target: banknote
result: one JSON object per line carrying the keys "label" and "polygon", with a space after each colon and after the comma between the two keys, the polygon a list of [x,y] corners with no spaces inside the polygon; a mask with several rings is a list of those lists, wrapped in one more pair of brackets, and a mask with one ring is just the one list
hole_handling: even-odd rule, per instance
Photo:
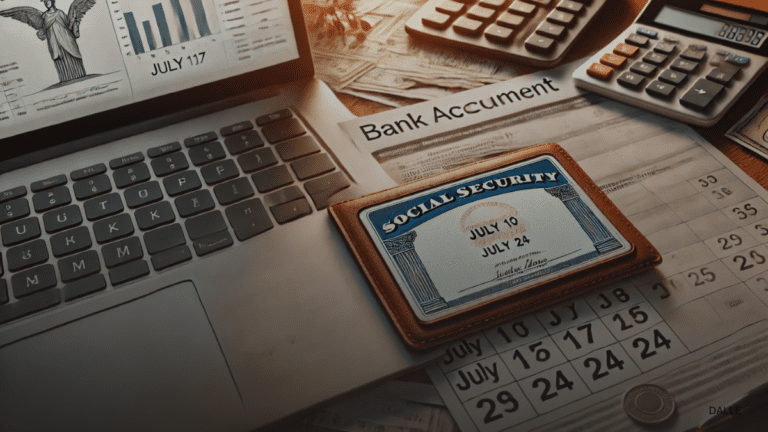
{"label": "banknote", "polygon": [[364,209],[358,216],[408,301],[417,318],[423,322],[430,322],[488,301],[558,277],[629,251],[631,246],[554,157],[545,155],[527,161],[477,175]]}
{"label": "banknote", "polygon": [[735,142],[753,151],[764,158],[768,159],[768,95],[764,95],[750,112],[734,125],[725,135]]}

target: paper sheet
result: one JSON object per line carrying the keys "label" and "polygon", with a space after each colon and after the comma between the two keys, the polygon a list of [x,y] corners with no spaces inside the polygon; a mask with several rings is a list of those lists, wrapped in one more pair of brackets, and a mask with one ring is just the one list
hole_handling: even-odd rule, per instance
{"label": "paper sheet", "polygon": [[[708,416],[709,407],[724,404],[768,380],[765,333],[761,331],[747,341],[712,355],[743,337],[747,327],[768,318],[768,192],[688,127],[600,97],[577,92],[568,79],[574,64],[562,68],[459,94],[443,100],[411,106],[341,124],[359,146],[371,152],[395,181],[402,183],[432,175],[494,154],[544,142],[556,142],[563,146],[632,222],[661,251],[664,261],[658,268],[454,342],[439,365],[428,370],[462,431],[486,432],[535,430],[592,431],[645,430],[624,415],[620,396],[636,384],[654,382],[675,393],[678,408],[674,420],[659,430],[684,431]],[[489,101],[502,90],[521,90],[548,77],[559,91],[471,114],[465,108],[474,101]],[[378,132],[402,119],[414,119],[421,115],[424,124],[410,130],[405,123],[393,133],[370,140],[373,124]],[[451,114],[456,115],[433,122],[435,109]]]}

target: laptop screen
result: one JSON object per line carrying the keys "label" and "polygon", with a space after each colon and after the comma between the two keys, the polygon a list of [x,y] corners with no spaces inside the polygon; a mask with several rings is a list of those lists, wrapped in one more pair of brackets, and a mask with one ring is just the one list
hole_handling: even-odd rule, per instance
{"label": "laptop screen", "polygon": [[[301,44],[306,37],[298,1],[272,0],[14,0],[0,3],[0,84],[0,140],[86,118],[98,119],[98,113],[112,113],[108,121],[118,125],[115,117],[130,107],[143,106],[144,111],[167,111],[187,107],[189,103],[214,101],[217,97],[250,90],[281,82],[274,70],[300,59]],[[229,83],[225,88],[205,85],[212,83]],[[178,96],[183,96],[187,106],[181,105]],[[81,121],[78,127],[90,127]],[[195,88],[197,92],[183,92]],[[136,117],[135,108],[130,116]]]}

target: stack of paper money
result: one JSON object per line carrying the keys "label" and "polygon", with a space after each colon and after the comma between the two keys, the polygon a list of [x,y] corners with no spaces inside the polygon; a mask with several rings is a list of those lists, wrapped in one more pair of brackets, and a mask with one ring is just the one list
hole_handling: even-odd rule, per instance
{"label": "stack of paper money", "polygon": [[764,158],[768,159],[768,95],[764,95],[752,110],[732,127],[726,134],[727,137],[739,144],[753,151]]}

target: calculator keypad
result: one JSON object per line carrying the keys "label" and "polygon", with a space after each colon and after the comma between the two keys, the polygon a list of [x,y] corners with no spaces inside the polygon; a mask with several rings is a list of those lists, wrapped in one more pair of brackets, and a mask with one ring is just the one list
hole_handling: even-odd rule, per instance
{"label": "calculator keypad", "polygon": [[406,23],[406,30],[412,35],[440,45],[448,45],[469,50],[474,54],[480,53],[538,66],[551,66],[557,64],[582,31],[605,4],[607,0],[430,0]]}

